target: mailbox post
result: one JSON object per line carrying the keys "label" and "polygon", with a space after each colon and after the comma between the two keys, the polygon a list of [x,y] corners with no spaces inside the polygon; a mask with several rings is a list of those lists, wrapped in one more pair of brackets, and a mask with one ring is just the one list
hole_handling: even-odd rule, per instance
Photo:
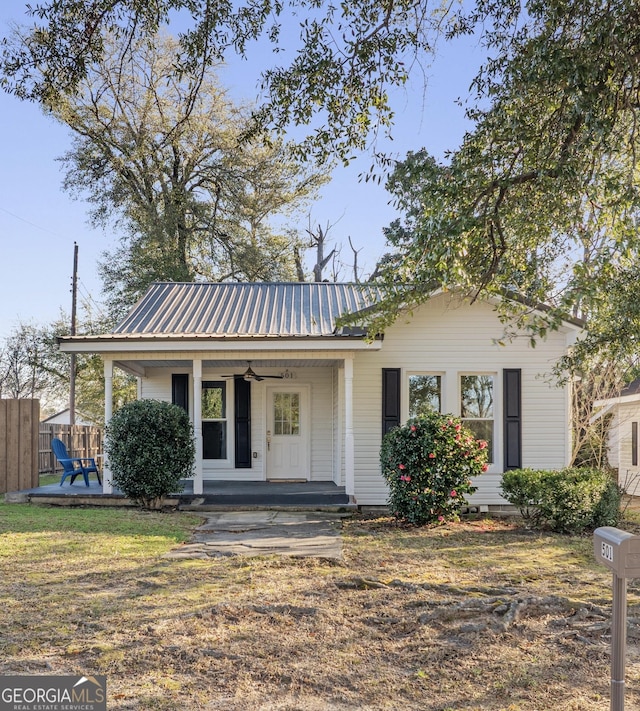
{"label": "mailbox post", "polygon": [[626,639],[627,624],[626,579],[640,577],[640,537],[613,527],[601,527],[594,531],[594,551],[596,560],[613,571],[613,594],[611,634],[612,638],[611,659],[611,711],[624,711],[625,671]]}

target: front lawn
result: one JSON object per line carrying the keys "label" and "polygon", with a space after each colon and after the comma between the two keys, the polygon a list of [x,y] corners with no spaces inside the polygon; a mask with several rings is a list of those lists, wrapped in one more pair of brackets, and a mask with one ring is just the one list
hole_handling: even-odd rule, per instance
{"label": "front lawn", "polygon": [[[403,528],[386,519],[354,519],[344,523],[344,565],[309,559],[227,557],[209,560],[168,560],[162,555],[185,539],[201,519],[185,513],[152,513],[118,509],[62,509],[0,504],[0,567],[2,602],[0,621],[0,674],[106,674],[109,709],[138,709],[252,711],[408,710],[601,711],[608,708],[611,578],[593,559],[592,539],[532,533],[508,520],[476,520],[430,529]],[[628,708],[640,707],[640,581],[629,581]],[[621,527],[640,532],[638,524],[628,521]]]}

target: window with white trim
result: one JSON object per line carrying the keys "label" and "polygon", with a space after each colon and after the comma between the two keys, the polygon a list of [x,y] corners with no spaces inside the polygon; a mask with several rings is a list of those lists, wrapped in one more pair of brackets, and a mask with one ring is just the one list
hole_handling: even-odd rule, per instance
{"label": "window with white trim", "polygon": [[414,417],[431,412],[442,412],[442,379],[440,375],[430,374],[424,374],[413,374],[409,375],[409,417]]}
{"label": "window with white trim", "polygon": [[223,460],[227,458],[227,390],[225,381],[202,381],[202,403],[201,407],[202,417],[203,449],[203,459]]}
{"label": "window with white trim", "polygon": [[487,374],[469,374],[460,376],[460,414],[465,426],[475,434],[476,438],[487,442],[488,460],[490,464],[494,461],[494,431],[495,425],[494,406],[495,376]]}

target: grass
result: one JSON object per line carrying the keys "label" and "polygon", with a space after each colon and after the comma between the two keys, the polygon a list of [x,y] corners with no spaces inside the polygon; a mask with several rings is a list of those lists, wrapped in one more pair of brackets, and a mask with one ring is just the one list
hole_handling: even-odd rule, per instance
{"label": "grass", "polygon": [[[303,711],[386,710],[600,711],[608,707],[611,575],[593,561],[592,538],[533,533],[511,521],[484,519],[429,529],[402,527],[387,519],[352,519],[344,524],[344,564],[307,559],[226,557],[209,560],[168,560],[162,555],[188,537],[200,518],[186,513],[145,513],[136,510],[62,509],[0,504],[0,570],[3,605],[0,620],[0,674],[106,674],[110,709]],[[640,581],[628,582],[630,626],[627,662],[627,702],[629,709],[640,706]],[[638,513],[630,513],[623,527],[640,533]]]}

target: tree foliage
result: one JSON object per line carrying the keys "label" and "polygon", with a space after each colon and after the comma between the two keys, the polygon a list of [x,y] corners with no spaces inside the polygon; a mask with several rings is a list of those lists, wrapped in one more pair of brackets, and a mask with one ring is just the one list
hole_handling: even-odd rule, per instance
{"label": "tree foliage", "polygon": [[105,56],[101,64],[92,68],[74,95],[58,97],[50,106],[54,115],[74,132],[73,148],[61,159],[67,168],[65,188],[91,202],[93,221],[103,225],[114,219],[126,230],[120,248],[102,261],[105,287],[116,307],[130,306],[152,281],[235,280],[291,280],[295,271],[293,246],[289,236],[273,229],[269,219],[300,207],[326,179],[322,172],[304,169],[292,156],[291,147],[280,140],[269,141],[266,135],[243,141],[249,122],[248,109],[234,104],[219,86],[212,69],[204,78],[190,73],[176,76],[175,57],[177,46],[174,40],[156,37],[153,43],[141,42],[121,50],[111,37],[105,44]]}
{"label": "tree foliage", "polygon": [[[59,351],[57,338],[69,334],[69,318],[62,316],[50,324],[20,324],[0,343],[0,397],[27,398],[40,399],[42,412],[50,415],[69,406],[70,371],[70,354]],[[102,359],[99,355],[76,354],[76,411],[92,423],[101,424],[104,420],[104,372]],[[136,386],[134,378],[116,368],[113,378],[114,407],[118,408],[136,398]],[[85,314],[77,325],[78,333],[107,332],[111,325],[110,320]]]}
{"label": "tree foliage", "polygon": [[46,399],[46,392],[51,380],[52,365],[48,362],[49,342],[48,334],[38,329],[34,324],[20,323],[4,340],[0,348],[0,397],[11,398],[23,398]]}
{"label": "tree foliage", "polygon": [[[437,40],[474,34],[489,57],[475,79],[467,107],[473,126],[458,149],[440,162],[418,149],[396,168],[388,185],[407,218],[389,227],[388,236],[393,252],[377,274],[397,284],[399,279],[418,285],[412,290],[403,290],[385,304],[380,325],[393,319],[398,308],[424,301],[434,284],[466,289],[471,296],[483,291],[516,294],[505,315],[539,335],[558,326],[561,314],[586,315],[591,334],[575,352],[606,348],[613,358],[636,351],[640,319],[635,312],[638,241],[638,135],[640,99],[640,12],[636,0],[527,0],[480,0],[455,6],[430,4],[427,0],[356,0],[338,5],[314,0],[213,5],[203,0],[53,0],[32,12],[39,24],[12,36],[4,47],[3,72],[9,91],[47,103],[77,87],[90,65],[102,56],[106,38],[112,32],[121,43],[154,33],[176,8],[193,19],[182,36],[177,68],[203,70],[231,52],[248,57],[261,39],[272,43],[274,62],[263,71],[264,99],[247,134],[266,124],[282,129],[292,123],[308,126],[316,157],[336,154],[346,162],[376,129],[390,127],[393,117],[389,89],[406,81],[413,60],[418,65]],[[533,313],[527,302],[548,301],[553,310]]]}
{"label": "tree foliage", "polygon": [[[49,0],[29,10],[35,24],[30,28],[18,28],[6,41],[2,65],[8,89],[20,96],[48,105],[62,94],[73,94],[95,63],[103,59],[107,36],[114,35],[121,47],[136,43],[142,38],[155,36],[160,28],[173,19],[182,29],[176,71],[202,75],[231,54],[249,58],[266,44],[272,49],[273,65],[264,67],[261,86],[266,100],[254,114],[256,127],[269,123],[279,129],[291,124],[312,125],[316,153],[324,158],[334,150],[347,159],[354,146],[363,147],[373,126],[389,126],[393,115],[387,86],[405,83],[408,67],[417,52],[428,49],[428,32],[438,21],[427,1],[401,0],[356,0],[338,5],[320,0],[249,0],[238,3],[212,3],[207,0]],[[278,65],[277,60],[284,57],[291,61]]]}

